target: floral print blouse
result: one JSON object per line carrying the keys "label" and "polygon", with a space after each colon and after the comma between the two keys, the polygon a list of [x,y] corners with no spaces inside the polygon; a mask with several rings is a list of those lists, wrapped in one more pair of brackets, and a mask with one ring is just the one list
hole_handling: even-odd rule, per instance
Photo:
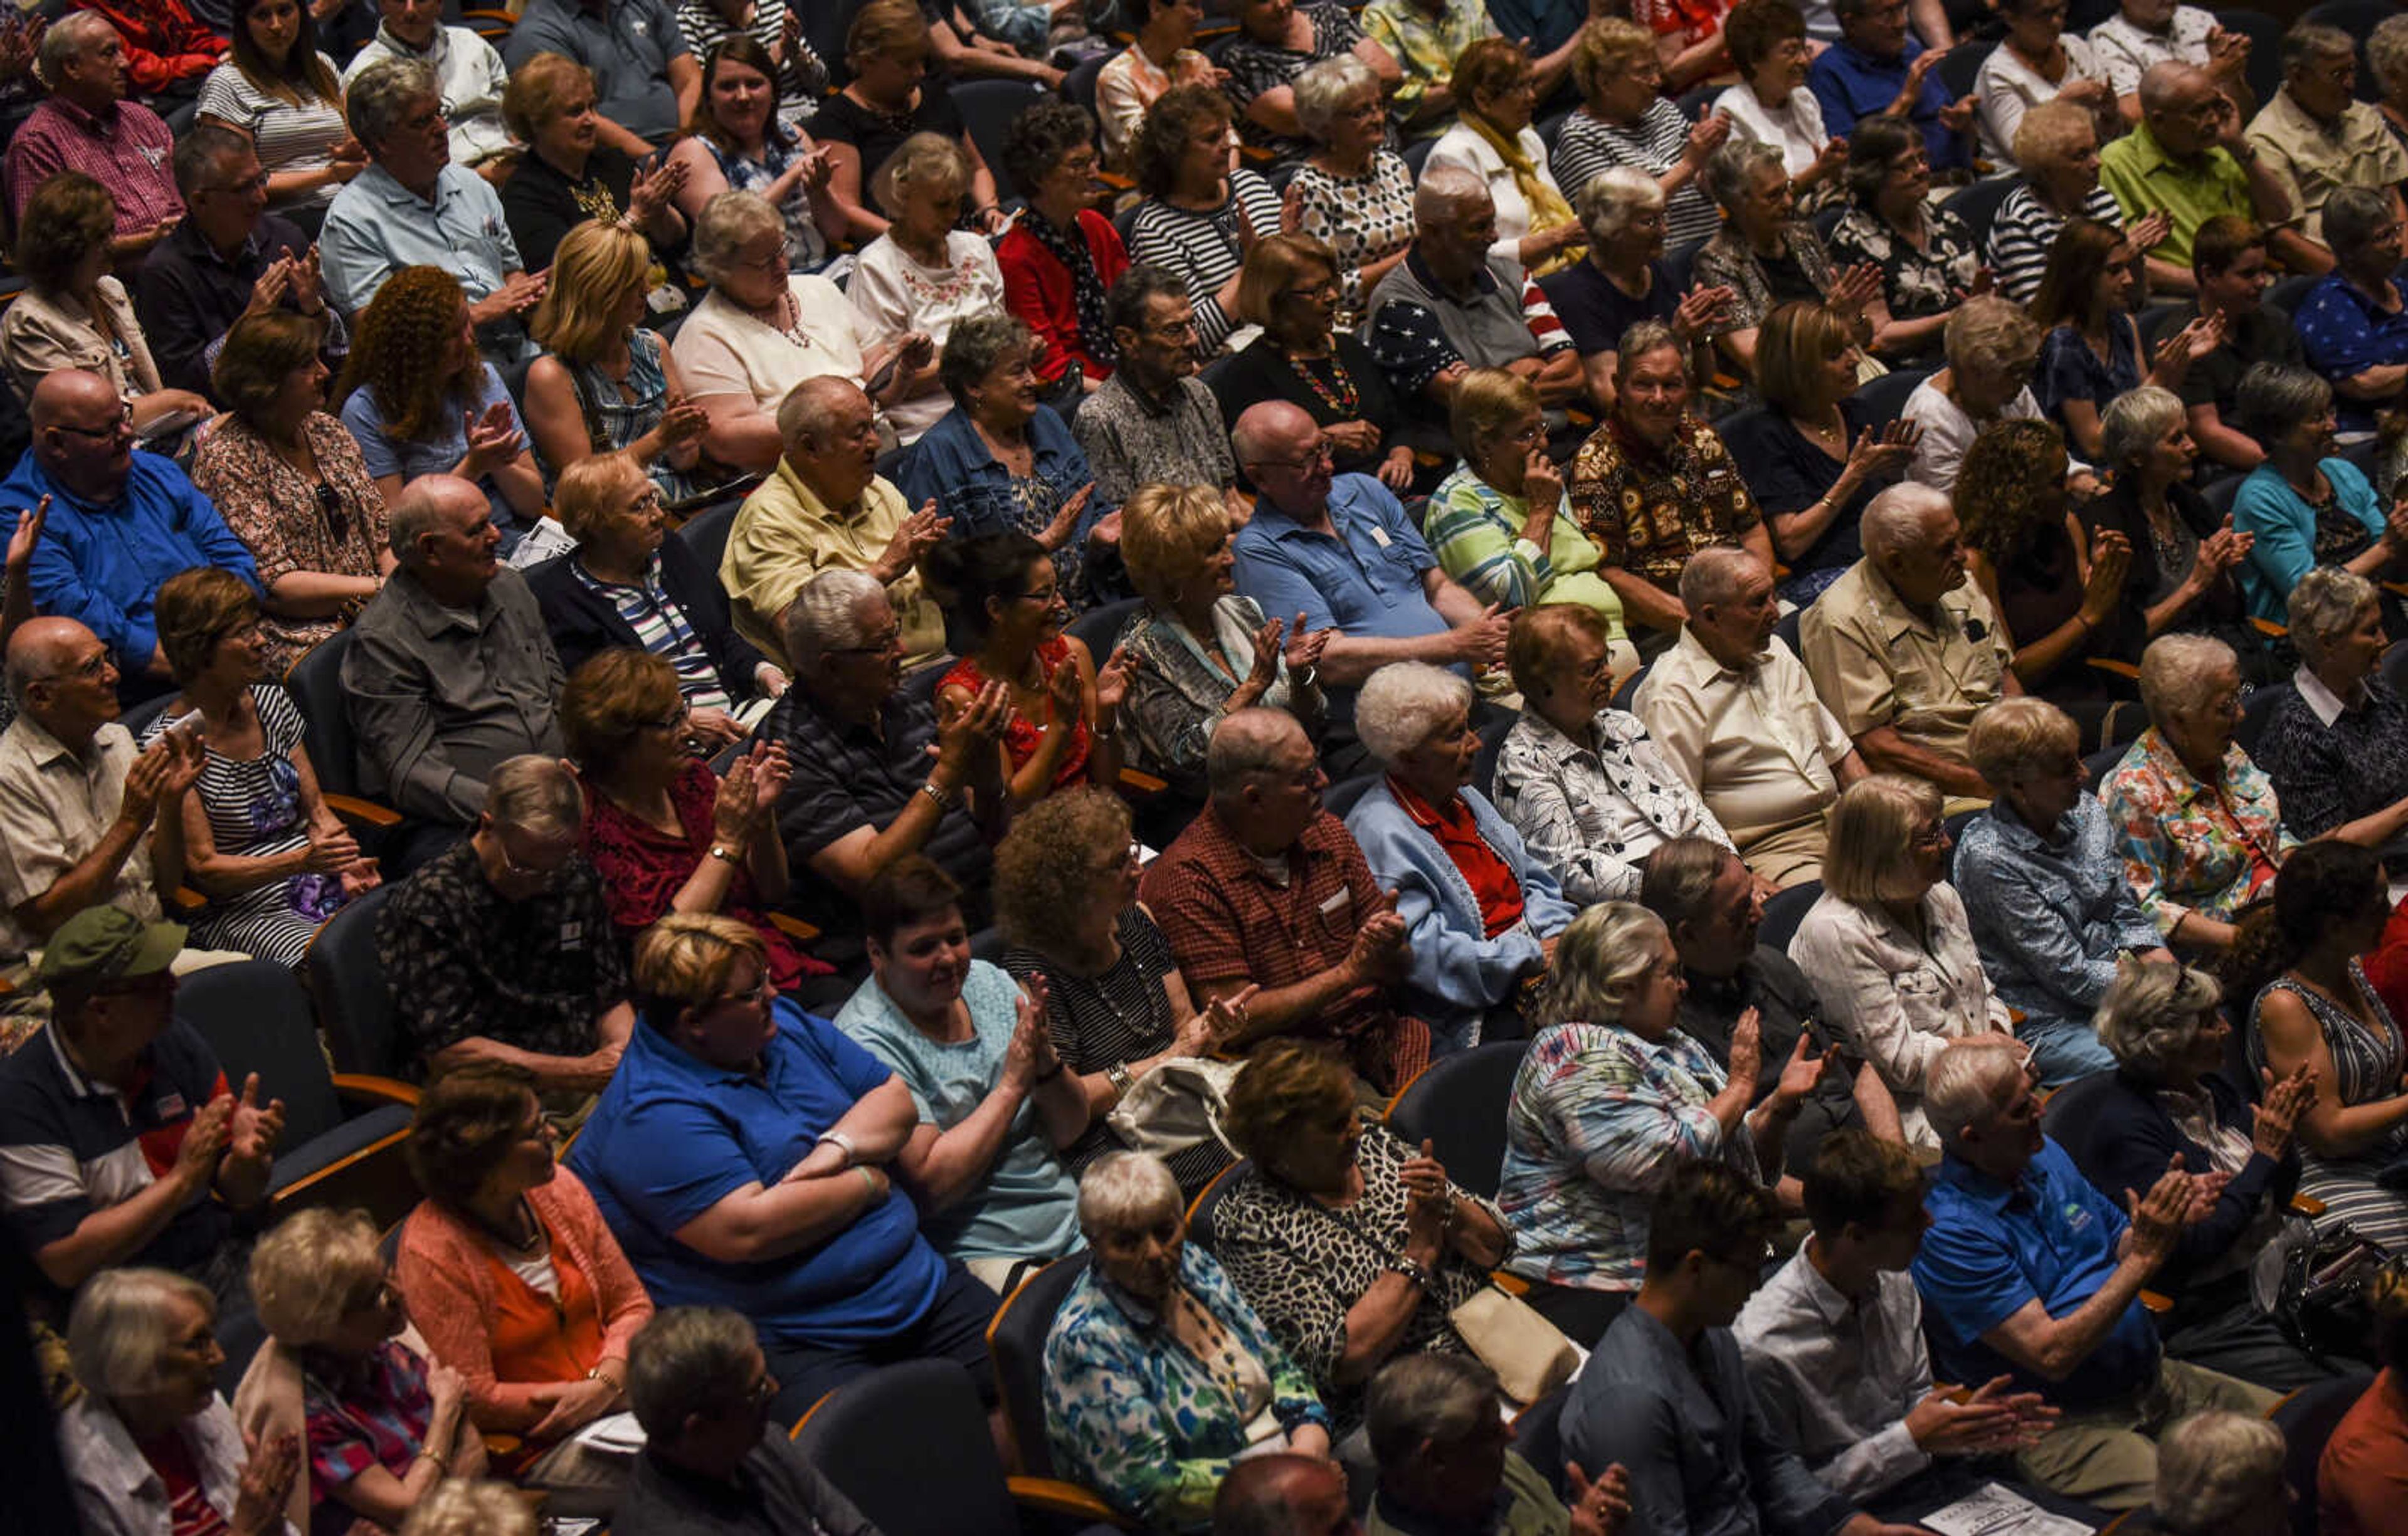
{"label": "floral print blouse", "polygon": [[2237,744],[2227,747],[2219,786],[2206,786],[2192,775],[2156,728],[2146,729],[2112,772],[2100,795],[2119,834],[2126,878],[2162,933],[2171,935],[2182,917],[2190,913],[2228,922],[2241,907],[2268,889],[2280,861],[2300,841],[2283,827],[2277,795],[2270,780]]}
{"label": "floral print blouse", "polygon": [[1375,151],[1369,170],[1362,177],[1342,178],[1308,161],[1297,168],[1288,186],[1298,208],[1298,234],[1328,244],[1338,262],[1341,293],[1332,328],[1342,333],[1358,330],[1366,317],[1366,287],[1361,280],[1361,267],[1405,248],[1413,240],[1413,177],[1399,156],[1384,148]]}
{"label": "floral print blouse", "polygon": [[[1109,1283],[1092,1263],[1066,1297],[1048,1335],[1044,1353],[1047,1432],[1065,1475],[1080,1481],[1152,1529],[1200,1532],[1210,1529],[1211,1502],[1233,1459],[1248,1444],[1242,1409],[1150,1308]],[[1272,1415],[1290,1432],[1310,1422],[1329,1430],[1332,1420],[1307,1377],[1268,1330],[1211,1255],[1191,1241],[1181,1249],[1179,1283],[1270,1376]]]}
{"label": "floral print blouse", "polygon": [[1879,215],[1860,206],[1850,206],[1828,239],[1832,259],[1841,268],[1870,261],[1881,268],[1885,302],[1893,320],[1920,319],[1953,309],[1976,277],[1981,263],[1976,240],[1961,218],[1937,206],[1926,208],[1928,250],[1920,250],[1891,228]]}
{"label": "floral print blouse", "polygon": [[[1735,298],[1714,335],[1758,328],[1779,302],[1765,265],[1732,227],[1727,223],[1697,255],[1692,285],[1731,287]],[[1789,258],[1818,293],[1828,293],[1834,279],[1832,258],[1809,224],[1796,220],[1783,227],[1782,239]]]}
{"label": "floral print blouse", "polygon": [[1526,710],[1512,727],[1501,747],[1494,780],[1494,802],[1521,835],[1528,851],[1557,875],[1566,899],[1578,907],[1611,900],[1637,901],[1644,858],[1662,843],[1691,834],[1732,846],[1725,830],[1693,788],[1684,781],[1633,714],[1608,708],[1596,716],[1597,750],[1572,742],[1552,724]]}

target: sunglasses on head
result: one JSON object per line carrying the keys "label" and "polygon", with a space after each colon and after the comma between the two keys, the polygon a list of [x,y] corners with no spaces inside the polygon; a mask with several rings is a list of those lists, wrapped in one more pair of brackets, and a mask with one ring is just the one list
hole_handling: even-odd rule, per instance
{"label": "sunglasses on head", "polygon": [[322,480],[315,488],[315,498],[332,536],[337,542],[343,542],[348,536],[348,519],[338,495],[330,483]]}

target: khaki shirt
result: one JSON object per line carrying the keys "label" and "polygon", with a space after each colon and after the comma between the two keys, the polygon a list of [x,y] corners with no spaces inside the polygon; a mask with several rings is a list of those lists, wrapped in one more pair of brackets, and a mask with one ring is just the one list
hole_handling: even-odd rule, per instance
{"label": "khaki shirt", "polygon": [[2286,90],[2278,92],[2251,121],[2246,136],[2272,166],[2288,179],[2293,214],[2305,216],[2304,234],[2321,242],[2321,210],[2331,192],[2344,185],[2384,190],[2408,178],[2408,154],[2373,107],[2354,100],[2345,108],[2337,125],[2329,130],[2301,109]]}
{"label": "khaki shirt", "polygon": [[1634,709],[1672,765],[1693,784],[1742,853],[1766,837],[1818,822],[1839,791],[1833,766],[1856,748],[1847,732],[1817,699],[1803,665],[1780,638],[1771,639],[1768,655],[1743,675],[1716,661],[1684,625],[1674,647],[1652,666],[1635,694]]}
{"label": "khaki shirt", "polygon": [[[883,477],[875,478],[862,496],[859,512],[848,515],[829,509],[781,457],[774,475],[745,500],[734,521],[718,575],[729,594],[737,633],[792,674],[795,664],[785,650],[778,620],[807,582],[825,568],[866,571],[881,558],[910,510],[900,491]],[[886,587],[901,628],[906,667],[915,667],[942,656],[946,648],[942,614],[914,568]]]}
{"label": "khaki shirt", "polygon": [[1988,603],[1970,581],[1942,596],[1936,619],[1914,613],[1867,559],[1846,571],[1801,618],[1800,638],[1804,662],[1818,695],[1852,739],[1886,725],[1912,745],[1963,762],[1971,722],[1982,708],[2004,696],[2004,677],[2012,658]]}
{"label": "khaki shirt", "polygon": [[[127,771],[137,754],[132,736],[121,723],[105,723],[81,759],[28,716],[21,715],[0,736],[0,957],[17,957],[35,947],[37,940],[12,918],[16,907],[47,890],[102,842],[119,814]],[[125,859],[105,901],[150,922],[162,917],[146,835]]]}

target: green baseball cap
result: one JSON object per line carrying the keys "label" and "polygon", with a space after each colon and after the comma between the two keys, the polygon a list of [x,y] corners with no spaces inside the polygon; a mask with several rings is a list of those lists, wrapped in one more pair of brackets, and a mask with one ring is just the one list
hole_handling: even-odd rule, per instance
{"label": "green baseball cap", "polygon": [[187,928],[168,922],[148,923],[121,908],[98,904],[77,913],[55,932],[42,952],[36,976],[46,988],[70,983],[90,986],[165,972],[186,943]]}

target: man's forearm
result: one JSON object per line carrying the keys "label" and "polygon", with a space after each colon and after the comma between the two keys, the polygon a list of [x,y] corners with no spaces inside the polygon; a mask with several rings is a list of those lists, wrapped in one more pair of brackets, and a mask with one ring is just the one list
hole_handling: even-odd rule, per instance
{"label": "man's forearm", "polygon": [[[2099,1289],[2071,1314],[2053,1319],[2036,1353],[2016,1362],[2054,1382],[2069,1376],[2106,1338],[2133,1301],[2155,1267],[2155,1261],[2127,1253]],[[2012,1360],[2029,1350],[2001,1349]],[[2003,1325],[1989,1336],[1995,1348]]]}
{"label": "man's forearm", "polygon": [[35,1258],[46,1279],[64,1289],[74,1289],[101,1269],[123,1262],[150,1243],[198,1193],[178,1173],[170,1172],[128,1199],[85,1217],[72,1233],[37,1250]]}
{"label": "man's forearm", "polygon": [[469,1036],[430,1054],[427,1060],[429,1076],[438,1076],[474,1064],[497,1064],[516,1068],[533,1076],[539,1090],[596,1091],[607,1083],[609,1073],[601,1071],[590,1057],[564,1057],[526,1051],[484,1036]]}
{"label": "man's forearm", "polygon": [[1452,630],[1423,636],[1401,638],[1381,637],[1333,637],[1317,667],[1324,685],[1341,688],[1357,687],[1381,667],[1396,661],[1415,661],[1447,667],[1461,662],[1458,640]]}
{"label": "man's forearm", "polygon": [[1872,727],[1855,738],[1859,754],[1873,772],[1891,772],[1926,779],[1952,795],[1988,798],[1993,790],[1968,763],[1952,760],[1906,741],[1893,727]]}
{"label": "man's forearm", "polygon": [[15,916],[33,933],[45,940],[71,917],[88,907],[105,903],[127,859],[140,841],[145,826],[129,822],[122,816],[114,819],[99,843],[41,892],[20,904]]}
{"label": "man's forearm", "polygon": [[[1364,984],[1348,964],[1341,963],[1285,988],[1257,991],[1248,1003],[1243,1030],[1233,1038],[1232,1044],[1249,1044],[1287,1031],[1314,1017]],[[1200,988],[1197,999],[1200,1007],[1236,992],[1246,984],[1240,980]]]}

